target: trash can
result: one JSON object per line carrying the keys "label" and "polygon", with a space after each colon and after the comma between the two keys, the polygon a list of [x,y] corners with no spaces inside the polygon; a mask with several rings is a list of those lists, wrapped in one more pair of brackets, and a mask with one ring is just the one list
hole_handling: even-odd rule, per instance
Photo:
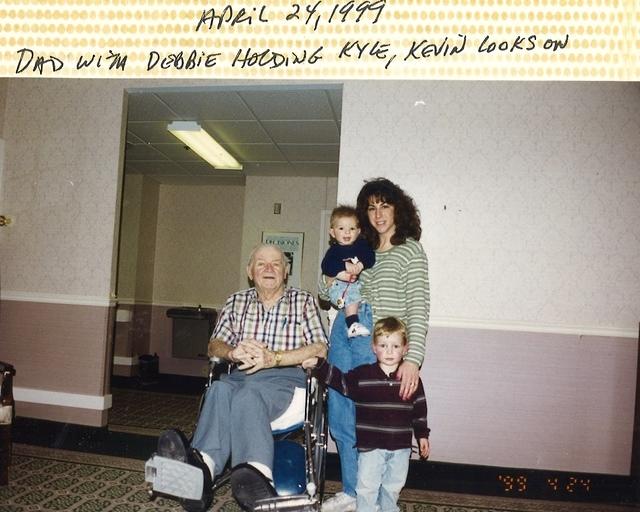
{"label": "trash can", "polygon": [[158,382],[159,368],[159,359],[158,355],[154,353],[154,355],[146,354],[139,356],[139,375],[141,384],[144,385],[156,384]]}
{"label": "trash can", "polygon": [[8,471],[11,461],[11,450],[12,446],[11,439],[11,428],[13,420],[15,414],[13,393],[12,389],[13,385],[13,377],[15,374],[15,370],[13,366],[7,363],[0,361],[0,486],[8,485]]}

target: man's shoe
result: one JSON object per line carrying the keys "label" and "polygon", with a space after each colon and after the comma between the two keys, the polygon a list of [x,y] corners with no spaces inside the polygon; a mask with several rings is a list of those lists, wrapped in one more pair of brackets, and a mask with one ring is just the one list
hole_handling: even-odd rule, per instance
{"label": "man's shoe", "polygon": [[370,335],[370,330],[365,326],[359,322],[355,322],[349,327],[347,332],[348,338],[352,338],[362,336],[366,336]]}
{"label": "man's shoe", "polygon": [[158,438],[157,455],[170,459],[187,463],[188,455],[191,449],[190,444],[186,436],[180,430],[172,429],[165,432]]}
{"label": "man's shoe", "polygon": [[343,492],[340,492],[331,498],[330,498],[322,503],[321,512],[356,512],[356,498],[349,495]]}
{"label": "man's shoe", "polygon": [[262,499],[271,498],[278,495],[268,479],[259,471],[254,467],[246,463],[237,465],[232,471],[230,481],[233,496],[244,511],[253,511],[257,501]]}

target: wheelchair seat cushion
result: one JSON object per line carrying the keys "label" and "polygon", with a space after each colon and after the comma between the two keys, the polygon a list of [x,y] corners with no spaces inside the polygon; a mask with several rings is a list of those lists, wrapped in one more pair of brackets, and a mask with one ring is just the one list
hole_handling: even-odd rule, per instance
{"label": "wheelchair seat cushion", "polygon": [[271,422],[271,430],[275,432],[285,431],[302,424],[304,421],[305,414],[306,392],[305,388],[296,387],[290,404],[283,414]]}

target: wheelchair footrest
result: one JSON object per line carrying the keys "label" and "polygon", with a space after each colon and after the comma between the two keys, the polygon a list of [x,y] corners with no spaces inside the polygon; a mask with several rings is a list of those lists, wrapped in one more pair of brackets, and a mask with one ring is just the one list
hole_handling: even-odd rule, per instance
{"label": "wheelchair footrest", "polygon": [[201,469],[186,463],[167,458],[154,455],[145,464],[145,481],[151,484],[153,492],[169,496],[191,500],[200,500],[202,497],[204,481],[203,473]]}
{"label": "wheelchair footrest", "polygon": [[316,512],[320,509],[318,500],[304,495],[299,495],[297,496],[282,496],[264,499],[256,501],[254,507],[254,512],[273,512],[277,511],[304,512]]}

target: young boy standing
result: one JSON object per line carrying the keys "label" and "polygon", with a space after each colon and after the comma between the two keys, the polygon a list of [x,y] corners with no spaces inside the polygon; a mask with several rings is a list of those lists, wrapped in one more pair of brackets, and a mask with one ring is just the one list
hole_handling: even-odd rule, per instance
{"label": "young boy standing", "polygon": [[339,206],[333,209],[330,219],[330,229],[331,245],[325,254],[321,264],[322,274],[333,280],[330,285],[329,296],[332,303],[340,309],[344,307],[349,338],[370,335],[369,329],[359,321],[358,310],[361,299],[358,276],[362,270],[372,267],[375,262],[375,253],[366,240],[359,238],[360,230],[355,209],[347,206]]}
{"label": "young boy standing", "polygon": [[348,372],[344,373],[322,359],[312,358],[303,362],[303,368],[316,367],[315,371],[320,380],[356,402],[356,444],[358,449],[357,512],[398,512],[397,499],[406,481],[411,453],[412,433],[418,442],[420,457],[425,458],[430,454],[429,433],[427,418],[427,405],[422,382],[418,382],[416,393],[406,402],[399,397],[400,381],[396,380],[395,373],[408,349],[406,326],[396,317],[388,317],[377,321],[374,327],[373,348],[377,359],[376,363],[360,366]]}

